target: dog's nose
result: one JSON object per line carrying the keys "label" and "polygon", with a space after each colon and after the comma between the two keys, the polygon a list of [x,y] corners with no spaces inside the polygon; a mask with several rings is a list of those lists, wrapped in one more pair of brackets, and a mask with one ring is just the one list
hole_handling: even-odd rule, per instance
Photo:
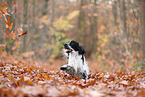
{"label": "dog's nose", "polygon": [[64,46],[68,45],[66,44],[65,42]]}
{"label": "dog's nose", "polygon": [[67,49],[69,49],[68,44],[64,44],[64,48]]}

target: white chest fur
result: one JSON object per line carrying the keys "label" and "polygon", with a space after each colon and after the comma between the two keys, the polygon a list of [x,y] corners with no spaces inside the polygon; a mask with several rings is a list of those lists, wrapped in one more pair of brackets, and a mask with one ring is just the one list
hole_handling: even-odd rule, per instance
{"label": "white chest fur", "polygon": [[84,56],[84,61],[83,63],[82,56],[83,55],[79,55],[78,52],[72,52],[71,54],[70,52],[68,59],[69,57],[68,61],[68,65],[72,67],[74,67],[74,68],[77,74],[78,69],[80,71],[86,71],[86,72],[88,76],[89,71],[87,61],[86,63],[85,58]]}

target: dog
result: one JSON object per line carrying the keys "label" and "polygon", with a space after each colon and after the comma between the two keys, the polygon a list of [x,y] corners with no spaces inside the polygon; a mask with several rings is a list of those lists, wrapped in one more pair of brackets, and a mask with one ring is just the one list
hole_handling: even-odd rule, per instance
{"label": "dog", "polygon": [[77,77],[83,79],[87,79],[88,77],[89,72],[88,63],[86,62],[84,54],[85,52],[84,48],[77,42],[73,40],[72,40],[68,43],[66,43],[64,44],[65,52],[67,55],[67,64],[62,66],[61,68],[60,66],[60,70],[62,70],[71,75],[75,77]]}

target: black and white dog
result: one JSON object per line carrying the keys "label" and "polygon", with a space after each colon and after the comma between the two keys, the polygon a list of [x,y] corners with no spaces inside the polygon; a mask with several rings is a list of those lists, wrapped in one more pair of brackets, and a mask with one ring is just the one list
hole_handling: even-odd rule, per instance
{"label": "black and white dog", "polygon": [[75,77],[80,77],[78,78],[86,79],[88,77],[89,71],[88,65],[86,61],[85,62],[85,58],[84,55],[85,51],[81,45],[77,42],[73,40],[72,40],[68,43],[64,44],[65,52],[66,52],[68,56],[66,57],[68,57],[67,62],[67,64],[62,66],[63,67],[60,67],[61,70],[66,71],[66,73],[70,74]]}

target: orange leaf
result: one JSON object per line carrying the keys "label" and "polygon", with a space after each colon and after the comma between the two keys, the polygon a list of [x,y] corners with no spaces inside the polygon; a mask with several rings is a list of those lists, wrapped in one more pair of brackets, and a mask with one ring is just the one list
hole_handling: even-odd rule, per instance
{"label": "orange leaf", "polygon": [[22,53],[22,56],[26,58],[26,57],[30,57],[30,56],[34,55],[35,52],[33,51],[28,52]]}
{"label": "orange leaf", "polygon": [[16,38],[15,32],[14,34],[12,30],[11,34],[10,32],[8,36],[11,40],[11,38],[14,39]]}
{"label": "orange leaf", "polygon": [[5,30],[5,33],[6,37],[9,37],[9,31]]}
{"label": "orange leaf", "polygon": [[10,80],[13,78],[10,74],[8,77],[9,81]]}
{"label": "orange leaf", "polygon": [[9,5],[8,4],[4,4],[4,1],[1,5],[1,7],[8,7]]}
{"label": "orange leaf", "polygon": [[26,84],[32,86],[34,84],[30,81],[28,80],[27,79]]}
{"label": "orange leaf", "polygon": [[10,16],[7,21],[7,25],[10,26]]}
{"label": "orange leaf", "polygon": [[49,77],[47,75],[43,75],[44,79],[49,79]]}
{"label": "orange leaf", "polygon": [[4,14],[8,13],[7,12],[7,9],[0,9],[0,11]]}
{"label": "orange leaf", "polygon": [[11,23],[9,27],[10,32],[12,29],[13,23]]}
{"label": "orange leaf", "polygon": [[9,34],[9,31],[5,30],[6,34]]}

